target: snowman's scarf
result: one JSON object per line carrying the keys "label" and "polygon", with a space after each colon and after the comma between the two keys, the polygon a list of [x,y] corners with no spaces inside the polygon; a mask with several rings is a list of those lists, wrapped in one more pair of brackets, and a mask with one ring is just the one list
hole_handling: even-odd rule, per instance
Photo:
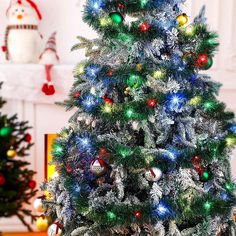
{"label": "snowman's scarf", "polygon": [[9,60],[8,42],[9,31],[10,32],[12,30],[38,30],[38,26],[36,25],[10,25],[8,26],[7,27],[5,33],[5,39],[4,37],[5,46],[2,47],[2,49],[6,54],[6,60]]}

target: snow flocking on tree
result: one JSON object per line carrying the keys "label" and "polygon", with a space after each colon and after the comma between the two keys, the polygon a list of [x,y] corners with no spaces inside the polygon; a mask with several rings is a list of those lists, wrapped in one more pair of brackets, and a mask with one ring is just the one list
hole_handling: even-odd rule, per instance
{"label": "snow flocking on tree", "polygon": [[218,44],[216,32],[210,32],[205,22],[205,7],[190,25],[188,17],[181,9],[184,0],[130,0],[126,1],[88,0],[84,9],[84,20],[100,34],[99,38],[92,41],[78,36],[79,42],[72,50],[85,48],[88,59],[77,65],[74,71],[75,81],[68,99],[64,104],[67,109],[77,108],[69,123],[69,127],[63,129],[53,147],[53,161],[60,176],[42,184],[42,189],[50,192],[50,196],[43,201],[46,214],[50,216],[62,226],[62,235],[103,235],[155,235],[159,236],[235,235],[232,209],[235,203],[235,185],[231,177],[229,159],[232,149],[236,143],[236,126],[233,113],[226,110],[225,104],[216,100],[220,85],[203,73],[211,67]]}

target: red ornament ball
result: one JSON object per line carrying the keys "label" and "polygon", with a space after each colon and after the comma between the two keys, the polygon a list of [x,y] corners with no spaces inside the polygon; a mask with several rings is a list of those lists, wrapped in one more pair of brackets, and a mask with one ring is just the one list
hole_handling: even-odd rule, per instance
{"label": "red ornament ball", "polygon": [[134,213],[134,217],[137,219],[141,219],[142,215],[141,211],[135,211]]}
{"label": "red ornament ball", "polygon": [[74,169],[70,166],[69,165],[66,169],[66,172],[69,174],[71,174],[73,170]]}
{"label": "red ornament ball", "polygon": [[120,3],[117,4],[117,5],[119,9],[123,10],[124,8],[125,10],[125,5]]}
{"label": "red ornament ball", "polygon": [[142,32],[147,32],[150,28],[150,24],[149,26],[148,22],[144,22],[139,26],[139,30]]}
{"label": "red ornament ball", "polygon": [[157,103],[156,99],[148,99],[147,104],[147,105],[151,107],[155,107],[157,104]]}
{"label": "red ornament ball", "polygon": [[106,169],[106,164],[104,160],[100,158],[95,158],[97,159],[93,160],[90,166],[90,171],[97,176],[103,175],[105,173]]}
{"label": "red ornament ball", "polygon": [[37,181],[31,180],[28,184],[29,188],[31,189],[35,189],[36,185],[37,185],[36,182]]}
{"label": "red ornament ball", "polygon": [[81,96],[81,92],[79,91],[75,93],[74,96],[75,98],[79,98]]}
{"label": "red ornament ball", "polygon": [[200,54],[197,59],[197,63],[198,67],[200,67],[201,68],[206,66],[208,62],[209,57],[208,56],[207,54]]}
{"label": "red ornament ball", "polygon": [[202,159],[200,156],[195,156],[192,158],[192,162],[194,165],[199,164],[201,163]]}
{"label": "red ornament ball", "polygon": [[3,174],[0,174],[0,186],[3,186],[5,184],[6,180]]}
{"label": "red ornament ball", "polygon": [[113,99],[106,97],[104,97],[104,100],[106,104],[113,104]]}
{"label": "red ornament ball", "polygon": [[23,139],[27,142],[30,143],[32,140],[32,136],[30,134],[26,134],[25,138]]}

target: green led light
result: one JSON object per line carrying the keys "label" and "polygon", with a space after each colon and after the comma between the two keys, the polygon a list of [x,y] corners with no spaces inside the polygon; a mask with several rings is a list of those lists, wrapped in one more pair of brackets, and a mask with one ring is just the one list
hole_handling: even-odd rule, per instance
{"label": "green led light", "polygon": [[233,191],[234,189],[234,184],[232,183],[226,183],[226,185],[225,186],[228,191]]}
{"label": "green led light", "polygon": [[133,38],[131,38],[133,37],[129,35],[124,33],[119,33],[117,37],[118,40],[126,42],[131,42]]}
{"label": "green led light", "polygon": [[142,8],[146,6],[148,2],[148,0],[140,0],[140,3]]}
{"label": "green led light", "polygon": [[138,75],[132,74],[132,76],[131,74],[127,80],[127,83],[129,87],[136,89],[141,87],[143,83],[143,81],[142,77]]}
{"label": "green led light", "polygon": [[119,152],[119,153],[123,158],[127,158],[126,157],[131,155],[132,153],[133,152],[129,149],[125,147],[122,147]]}
{"label": "green led light", "polygon": [[135,113],[133,109],[132,108],[128,108],[125,113],[126,117],[130,119],[134,117]]}
{"label": "green led light", "polygon": [[2,137],[6,137],[10,135],[12,131],[12,128],[10,127],[4,127],[0,129],[0,136]]}
{"label": "green led light", "polygon": [[115,220],[116,218],[116,216],[113,212],[109,211],[108,213],[107,211],[107,216],[109,220]]}
{"label": "green led light", "polygon": [[64,149],[62,145],[58,143],[55,143],[53,146],[53,151],[55,155],[59,155],[60,156],[64,154]]}
{"label": "green led light", "polygon": [[208,200],[204,205],[204,209],[208,211],[212,208],[212,202],[211,204]]}
{"label": "green led light", "polygon": [[216,103],[212,101],[208,101],[204,103],[204,107],[206,111],[207,110],[210,111],[214,109],[216,104],[214,104]]}

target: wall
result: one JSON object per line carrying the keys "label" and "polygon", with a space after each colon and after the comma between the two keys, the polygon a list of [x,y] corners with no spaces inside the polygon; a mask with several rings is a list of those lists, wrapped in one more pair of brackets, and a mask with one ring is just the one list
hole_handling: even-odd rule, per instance
{"label": "wall", "polygon": [[[76,43],[76,35],[85,35],[89,38],[93,38],[96,34],[83,23],[81,19],[82,15],[82,7],[84,0],[66,0],[68,1],[60,0],[35,0],[43,16],[43,19],[40,24],[40,30],[44,38],[45,43],[52,32],[57,31],[58,51],[61,58],[62,64],[73,64],[79,61],[77,60],[84,57],[82,52],[78,58],[78,54],[74,53],[70,53],[71,46]],[[6,19],[5,12],[8,7],[10,0],[0,0],[0,45],[2,45],[4,40],[4,35],[6,23]],[[5,61],[3,53],[0,52],[0,63]]]}

